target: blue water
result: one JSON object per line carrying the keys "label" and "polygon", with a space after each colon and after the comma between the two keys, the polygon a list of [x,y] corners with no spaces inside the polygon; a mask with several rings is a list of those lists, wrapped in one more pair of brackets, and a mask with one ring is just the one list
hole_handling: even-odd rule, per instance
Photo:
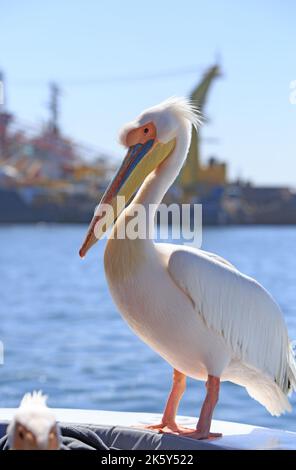
{"label": "blue water", "polygon": [[[170,367],[131,332],[117,312],[108,291],[103,270],[103,256],[104,242],[100,242],[82,262],[78,255],[78,249],[84,236],[86,227],[80,226],[10,226],[0,228],[0,336],[5,348],[5,363],[0,368],[0,407],[16,406],[24,392],[40,388],[50,396],[50,406],[156,412],[162,411],[170,387],[171,373]],[[226,257],[244,272],[256,278],[275,296],[284,313],[291,338],[296,338],[296,227],[249,227],[245,228],[204,228],[203,247]],[[295,408],[293,412],[280,418],[272,418],[263,407],[249,397],[243,388],[224,382],[215,414],[216,418],[296,430],[296,399],[292,399]],[[188,388],[181,405],[180,412],[184,414],[197,415],[204,395],[204,385],[189,379]]]}

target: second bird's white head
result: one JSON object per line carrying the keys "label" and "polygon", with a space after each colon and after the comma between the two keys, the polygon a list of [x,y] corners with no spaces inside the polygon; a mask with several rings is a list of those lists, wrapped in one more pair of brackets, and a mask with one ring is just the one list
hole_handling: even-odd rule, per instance
{"label": "second bird's white head", "polygon": [[9,447],[13,450],[57,450],[60,446],[60,433],[54,413],[46,406],[47,397],[40,392],[34,392],[25,394],[7,430]]}

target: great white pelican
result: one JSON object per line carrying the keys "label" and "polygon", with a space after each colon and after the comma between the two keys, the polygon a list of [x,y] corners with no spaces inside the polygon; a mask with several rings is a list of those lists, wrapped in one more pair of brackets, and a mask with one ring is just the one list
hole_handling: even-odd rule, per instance
{"label": "great white pelican", "polygon": [[[187,154],[191,138],[192,125],[199,127],[199,117],[192,105],[185,98],[172,98],[146,110],[133,121],[124,126],[120,134],[121,143],[128,148],[126,157],[98,206],[79,254],[83,258],[89,249],[104,233],[100,223],[103,212],[100,208],[106,203],[114,206],[117,195],[125,196],[128,203],[116,220],[109,219],[104,228],[113,223],[113,228],[105,249],[104,261],[107,280],[113,298],[121,314],[135,333],[173,367],[173,383],[161,423],[150,427],[161,432],[183,434],[198,439],[220,437],[210,431],[212,416],[218,400],[220,381],[230,381],[246,388],[250,396],[262,404],[273,415],[278,415],[292,408],[286,396],[296,388],[296,367],[282,313],[270,294],[255,280],[240,272],[230,263],[217,255],[202,250],[180,245],[156,243],[151,239],[116,239],[116,231],[123,229],[125,221],[133,214],[133,204],[141,204],[146,208],[152,204],[159,204],[179,173]],[[186,375],[206,382],[206,392],[196,429],[186,429],[176,424],[176,415],[179,403],[185,389]],[[153,230],[154,218],[149,221],[149,230]]]}

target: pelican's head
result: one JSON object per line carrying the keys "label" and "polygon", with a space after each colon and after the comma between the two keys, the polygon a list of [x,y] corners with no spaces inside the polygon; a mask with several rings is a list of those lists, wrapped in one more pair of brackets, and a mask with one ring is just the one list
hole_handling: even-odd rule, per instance
{"label": "pelican's head", "polygon": [[40,392],[33,392],[32,394],[28,393],[24,396],[17,410],[13,419],[9,425],[7,430],[9,447],[13,450],[57,450],[60,446],[60,432],[54,415],[51,410],[47,407],[46,403],[47,397]]}
{"label": "pelican's head", "polygon": [[[81,257],[85,256],[90,247],[102,236],[114,221],[114,212],[118,218],[120,213],[130,201],[147,176],[166,160],[170,157],[175,147],[181,123],[186,123],[191,131],[191,124],[197,126],[200,122],[199,114],[192,104],[185,98],[171,98],[144,111],[133,121],[125,125],[119,133],[120,143],[128,149],[122,164],[104,194],[92,220],[85,239],[79,253]],[[122,207],[118,208],[117,203],[117,196],[123,196],[125,203]],[[106,204],[114,209],[106,219]],[[99,223],[104,216],[104,224]]]}

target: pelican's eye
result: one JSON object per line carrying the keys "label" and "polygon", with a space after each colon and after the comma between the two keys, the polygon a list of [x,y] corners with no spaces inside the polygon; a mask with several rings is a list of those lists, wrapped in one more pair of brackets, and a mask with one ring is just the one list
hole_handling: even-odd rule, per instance
{"label": "pelican's eye", "polygon": [[19,431],[19,437],[20,439],[24,439],[24,435],[23,431]]}
{"label": "pelican's eye", "polygon": [[147,127],[144,128],[144,132],[146,135],[149,131],[149,128]]}

